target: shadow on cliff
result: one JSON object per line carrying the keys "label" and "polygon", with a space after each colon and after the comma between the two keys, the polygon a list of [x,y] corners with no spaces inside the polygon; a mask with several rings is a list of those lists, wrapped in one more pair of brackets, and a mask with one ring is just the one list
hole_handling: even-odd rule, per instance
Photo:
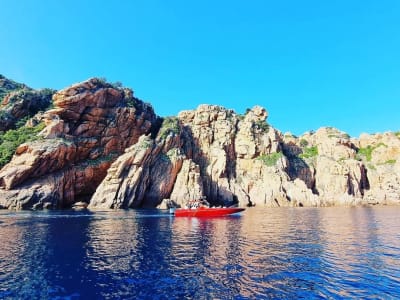
{"label": "shadow on cliff", "polygon": [[302,159],[299,155],[303,152],[302,148],[292,143],[284,143],[282,142],[281,146],[283,154],[287,157],[288,161],[288,165],[286,171],[292,181],[296,179],[299,179],[305,182],[306,185],[314,194],[319,195],[317,188],[316,190],[315,172],[315,168],[314,170],[308,165],[306,161]]}
{"label": "shadow on cliff", "polygon": [[[189,126],[183,126],[182,130],[183,150],[188,159],[192,159],[200,168],[200,173],[202,180],[203,188],[203,192],[210,204],[214,206],[229,206],[238,204],[238,196],[226,188],[219,185],[217,180],[207,173],[207,169],[210,165],[211,162],[201,148],[199,138],[194,137],[192,130]],[[219,176],[219,178],[224,178],[229,182],[236,177],[236,159],[235,154],[234,141],[232,140],[230,144],[222,148],[226,154],[226,166],[223,172]],[[214,142],[212,137],[210,145]]]}

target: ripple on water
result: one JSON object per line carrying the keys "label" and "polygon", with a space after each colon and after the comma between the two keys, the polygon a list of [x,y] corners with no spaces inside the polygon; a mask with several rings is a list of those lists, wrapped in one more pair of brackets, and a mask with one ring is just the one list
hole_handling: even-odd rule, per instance
{"label": "ripple on water", "polygon": [[96,298],[141,299],[205,299],[324,298],[400,298],[400,225],[397,218],[400,208],[316,209],[247,209],[240,217],[203,219],[189,218],[174,218],[167,214],[154,211],[135,211],[86,213],[82,212],[48,212],[0,213],[0,298],[10,299],[47,298],[79,299]]}

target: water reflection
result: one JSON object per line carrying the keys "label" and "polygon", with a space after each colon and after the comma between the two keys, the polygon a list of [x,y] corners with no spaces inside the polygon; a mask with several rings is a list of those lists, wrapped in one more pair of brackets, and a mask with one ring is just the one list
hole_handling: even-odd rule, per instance
{"label": "water reflection", "polygon": [[50,252],[41,241],[46,239],[48,235],[48,226],[44,223],[39,223],[32,229],[30,222],[23,219],[17,220],[11,219],[7,219],[1,224],[0,237],[0,261],[2,262],[0,270],[0,274],[1,282],[5,282],[0,287],[0,293],[12,296],[12,292],[7,293],[6,286],[13,282],[20,282],[20,287],[19,294],[23,297],[29,296],[32,290],[37,290],[36,297],[42,297],[46,294],[42,292],[42,288],[47,291],[50,287],[46,277],[46,270],[44,267],[44,259],[48,256]]}
{"label": "water reflection", "polygon": [[123,211],[103,213],[20,213],[0,212],[0,298],[41,299],[63,297],[78,299],[96,298],[145,299],[217,298],[222,299],[285,298],[390,298],[400,297],[400,223],[398,219],[400,208],[301,208],[249,209],[240,216],[204,219],[190,218],[175,218],[157,211]]}
{"label": "water reflection", "polygon": [[[0,257],[1,264],[0,283],[2,281],[0,298],[6,297],[22,299],[45,299],[57,295],[67,295],[66,291],[77,290],[79,279],[83,274],[80,263],[85,254],[82,245],[85,241],[87,226],[86,218],[75,223],[73,218],[60,218],[58,214],[46,213],[37,214],[30,212],[10,213],[2,221],[0,235]],[[17,285],[18,289],[11,289]]]}
{"label": "water reflection", "polygon": [[324,258],[331,271],[338,275],[331,277],[329,290],[335,292],[336,286],[342,286],[342,296],[357,296],[367,291],[373,290],[376,294],[371,294],[368,296],[390,296],[397,291],[390,287],[397,282],[400,277],[399,269],[400,265],[398,260],[393,260],[389,254],[394,248],[397,255],[400,248],[399,240],[397,237],[400,224],[397,220],[396,213],[389,208],[375,208],[347,209],[327,209],[322,211],[324,219],[322,230],[325,248]]}

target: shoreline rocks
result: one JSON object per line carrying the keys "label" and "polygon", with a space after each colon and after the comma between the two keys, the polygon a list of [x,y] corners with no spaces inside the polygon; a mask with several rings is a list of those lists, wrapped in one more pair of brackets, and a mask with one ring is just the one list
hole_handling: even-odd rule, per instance
{"label": "shoreline rocks", "polygon": [[265,206],[275,207],[290,206],[324,206],[387,205],[400,204],[400,138],[398,133],[389,133],[370,135],[362,134],[359,139],[353,138],[335,128],[325,127],[298,137],[282,133],[267,123],[268,111],[256,105],[242,116],[229,109],[214,105],[201,105],[194,110],[180,112],[177,117],[161,118],[156,115],[151,106],[134,97],[131,90],[107,83],[97,78],[93,78],[55,93],[53,97],[54,108],[35,116],[34,123],[44,122],[46,126],[40,133],[40,139],[19,145],[11,161],[0,170],[0,207],[12,209],[46,208],[68,208],[81,203],[88,204],[88,209],[111,209],[167,206],[162,199],[168,199],[177,205],[184,205],[187,200],[205,197],[212,205]]}

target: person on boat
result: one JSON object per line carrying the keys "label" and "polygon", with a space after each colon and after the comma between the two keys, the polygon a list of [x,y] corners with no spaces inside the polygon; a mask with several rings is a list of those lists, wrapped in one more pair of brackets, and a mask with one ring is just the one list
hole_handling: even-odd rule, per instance
{"label": "person on boat", "polygon": [[197,204],[196,206],[196,200],[192,200],[194,199],[190,200],[186,203],[185,208],[189,209],[193,209],[196,208]]}
{"label": "person on boat", "polygon": [[203,198],[199,200],[200,206],[201,207],[209,208],[210,206],[210,205],[207,200],[204,199],[206,198]]}
{"label": "person on boat", "polygon": [[197,199],[189,200],[185,206],[185,208],[190,209],[197,209],[201,207],[208,208],[210,207],[209,203],[203,198],[199,198],[201,199]]}

